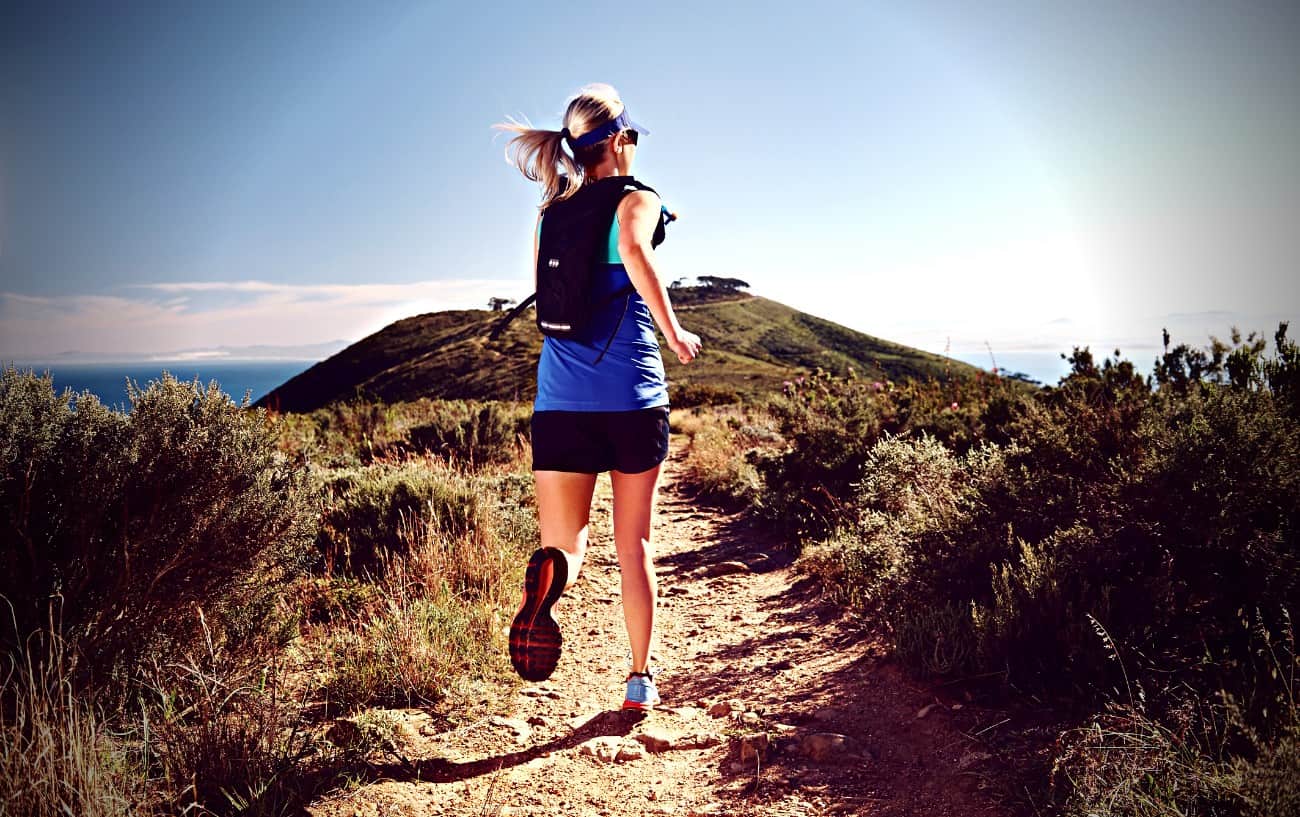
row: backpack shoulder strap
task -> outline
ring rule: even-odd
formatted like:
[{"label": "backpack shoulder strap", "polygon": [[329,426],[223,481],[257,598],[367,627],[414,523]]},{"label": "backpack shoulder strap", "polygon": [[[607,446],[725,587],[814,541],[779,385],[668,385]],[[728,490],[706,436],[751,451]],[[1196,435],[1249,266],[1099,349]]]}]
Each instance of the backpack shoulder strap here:
[{"label": "backpack shoulder strap", "polygon": [[[666,239],[666,232],[665,225],[675,219],[661,203],[661,210],[659,222],[656,226],[651,242],[652,248],[656,248]],[[653,193],[659,198],[657,190],[641,182],[633,177],[627,177],[622,193],[619,198],[620,204],[623,195],[634,190],[647,191]]]},{"label": "backpack shoulder strap", "polygon": [[533,304],[537,297],[537,293],[535,292],[522,301],[503,318],[497,322],[488,334],[488,340],[495,341],[506,327],[526,309]]}]

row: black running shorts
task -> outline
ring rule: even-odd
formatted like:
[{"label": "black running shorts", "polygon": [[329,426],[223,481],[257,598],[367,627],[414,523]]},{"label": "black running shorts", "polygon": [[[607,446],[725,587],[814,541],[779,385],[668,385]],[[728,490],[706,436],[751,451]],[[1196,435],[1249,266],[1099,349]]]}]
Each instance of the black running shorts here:
[{"label": "black running shorts", "polygon": [[531,420],[532,470],[559,471],[595,474],[615,470],[625,473],[639,473],[653,468],[667,457],[669,443],[669,406],[629,411],[587,412],[547,410],[534,412]]}]

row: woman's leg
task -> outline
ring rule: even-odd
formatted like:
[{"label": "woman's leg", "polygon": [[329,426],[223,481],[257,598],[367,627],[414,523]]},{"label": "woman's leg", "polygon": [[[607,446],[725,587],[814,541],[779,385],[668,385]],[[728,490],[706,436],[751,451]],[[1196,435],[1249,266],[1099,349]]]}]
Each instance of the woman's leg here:
[{"label": "woman's leg", "polygon": [[651,539],[651,524],[661,463],[646,471],[632,474],[611,470],[614,536],[621,573],[621,587],[625,618],[633,659],[632,672],[644,672],[647,668],[653,639],[657,596],[657,583],[654,569]]},{"label": "woman's leg", "polygon": [[590,509],[597,475],[557,471],[534,471],[541,543],[541,547],[554,547],[566,553],[568,564],[566,591],[576,580],[583,561],[587,544]]}]

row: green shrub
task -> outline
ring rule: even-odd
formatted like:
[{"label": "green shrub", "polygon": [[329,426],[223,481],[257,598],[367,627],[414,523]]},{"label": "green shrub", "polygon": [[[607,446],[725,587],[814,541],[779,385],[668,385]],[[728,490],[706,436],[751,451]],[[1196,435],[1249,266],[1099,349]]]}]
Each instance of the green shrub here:
[{"label": "green shrub", "polygon": [[703,383],[685,383],[672,386],[670,390],[670,403],[674,409],[702,406],[725,405],[737,403],[742,399],[740,392],[734,388]]},{"label": "green shrub", "polygon": [[356,400],[335,402],[307,414],[285,415],[282,448],[289,453],[309,452],[319,465],[337,467],[366,465],[380,459],[389,460],[432,455],[472,467],[510,462],[522,453],[522,443],[528,439],[531,405],[501,401],[443,400],[425,399],[389,404]]},{"label": "green shrub", "polygon": [[[321,530],[338,555],[326,561],[327,575],[315,581],[306,597],[317,614],[309,619],[321,625],[308,630],[308,650],[324,670],[323,688],[329,701],[350,708],[372,705],[438,705],[451,712],[467,703],[484,681],[507,678],[501,620],[514,612],[526,556],[536,545],[538,534],[531,474],[514,472],[470,473],[436,459],[377,464],[361,469],[347,469],[331,478],[336,503]],[[365,551],[342,549],[351,542],[369,543]]]},{"label": "green shrub", "polygon": [[449,472],[442,477],[463,480],[458,489],[480,509],[472,527],[451,531],[435,516],[421,510],[401,520],[395,533],[400,545],[378,554],[376,589],[357,610],[337,613],[314,648],[327,672],[325,686],[329,699],[349,707],[380,704],[407,706],[420,704],[463,703],[477,682],[505,677],[502,615],[513,613],[526,554],[537,545],[537,528],[530,498],[531,480],[468,478]]},{"label": "green shrub", "polygon": [[520,441],[529,437],[529,413],[494,402],[480,404],[458,401],[446,401],[441,411],[431,413],[428,419],[407,429],[405,440],[397,444],[401,449],[418,454],[431,454],[465,462],[470,465],[508,462],[519,454]]},{"label": "green shrub", "polygon": [[284,637],[283,618],[275,612],[278,596],[308,565],[319,505],[303,467],[277,451],[277,429],[263,410],[247,410],[233,404],[213,381],[206,389],[165,375],[142,390],[128,383],[131,408],[125,415],[106,408],[90,393],[55,395],[52,379],[9,368],[0,377],[0,527],[0,591],[13,606],[17,640],[0,642],[7,651],[54,618],[73,647],[70,671],[79,689],[94,686],[125,692],[133,670],[144,656],[173,657],[199,641],[193,610],[202,606],[220,639],[247,644],[269,635]]},{"label": "green shrub", "polygon": [[685,467],[691,484],[706,496],[726,501],[755,502],[761,495],[761,479],[755,464],[759,450],[770,447],[776,435],[760,427],[738,421],[735,417],[714,412],[708,419],[694,425],[685,459]]},{"label": "green shrub", "polygon": [[948,603],[937,606],[909,608],[894,619],[894,635],[898,656],[911,666],[917,668],[925,675],[954,675],[968,672],[976,666],[976,639],[970,611],[962,605]]},{"label": "green shrub", "polygon": [[[1300,359],[1281,326],[1276,336],[1278,352],[1267,359],[1259,337],[1233,333],[1232,345],[1214,341],[1208,350],[1167,349],[1149,380],[1122,359],[1096,363],[1087,349],[1075,351],[1069,376],[1035,397],[999,407],[991,399],[980,417],[999,412],[996,436],[985,423],[974,436],[1002,437],[1004,445],[960,447],[961,437],[884,440],[870,449],[834,533],[809,549],[803,564],[821,577],[831,597],[885,612],[901,657],[923,672],[998,674],[1007,684],[1086,712],[1114,699],[1129,707],[1072,744],[1084,748],[1074,768],[1079,814],[1245,813],[1248,784],[1274,798],[1294,760],[1292,663],[1261,650],[1259,633],[1285,629],[1300,607],[1300,427],[1295,421],[1292,389]],[[1228,729],[1223,713],[1188,707],[1189,703],[1231,700],[1235,719]],[[1206,740],[1191,746],[1178,718]],[[802,453],[801,471],[810,473],[817,458]],[[815,497],[819,482],[810,480],[803,499]]]},{"label": "green shrub", "polygon": [[989,566],[1004,557],[1008,549],[1004,536],[972,536],[981,529],[974,523],[988,511],[984,501],[1005,478],[1005,450],[988,444],[957,455],[927,433],[916,438],[884,437],[868,452],[863,468],[864,478],[853,486],[852,506],[855,517],[841,524],[833,536],[808,547],[800,561],[805,568],[822,576],[824,585],[836,598],[883,612],[893,619],[951,597],[965,608],[972,588],[986,584]]},{"label": "green shrub", "polygon": [[1052,770],[1052,786],[1065,814],[1074,817],[1223,817],[1244,814],[1243,804],[1229,776],[1213,756],[1209,739],[1194,732],[1194,715],[1187,707],[1176,715],[1172,727],[1152,718],[1138,706],[1113,704],[1086,725],[1066,732]]},{"label": "green shrub", "polygon": [[1251,649],[1280,680],[1268,705],[1273,717],[1261,725],[1236,696],[1226,692],[1211,698],[1185,697],[1154,718],[1146,701],[1137,696],[1125,702],[1111,702],[1083,726],[1067,730],[1059,739],[1052,772],[1052,791],[1063,812],[1070,815],[1195,815],[1261,817],[1296,813],[1300,805],[1300,709],[1297,705],[1297,672],[1300,668],[1292,624],[1288,619],[1283,639],[1275,638],[1257,619],[1251,629]]},{"label": "green shrub", "polygon": [[406,544],[399,530],[404,521],[419,516],[450,537],[457,538],[481,531],[488,523],[494,504],[490,494],[481,490],[481,482],[472,476],[434,461],[409,460],[393,464],[384,462],[332,471],[323,478],[325,509],[322,515],[317,541],[327,575],[361,576],[378,570],[381,554],[404,552]]},{"label": "green shrub", "polygon": [[1030,392],[1025,384],[1003,378],[980,376],[970,379],[911,381],[900,384],[884,381],[867,381],[851,376],[840,379],[820,371],[814,376],[789,383],[783,394],[768,405],[787,447],[781,452],[760,458],[756,463],[763,480],[761,508],[767,517],[804,538],[819,538],[857,517],[858,509],[853,485],[865,475],[864,467],[874,445],[886,435],[906,436],[927,435],[959,453],[986,442],[1007,440],[1006,428],[1016,419]]}]

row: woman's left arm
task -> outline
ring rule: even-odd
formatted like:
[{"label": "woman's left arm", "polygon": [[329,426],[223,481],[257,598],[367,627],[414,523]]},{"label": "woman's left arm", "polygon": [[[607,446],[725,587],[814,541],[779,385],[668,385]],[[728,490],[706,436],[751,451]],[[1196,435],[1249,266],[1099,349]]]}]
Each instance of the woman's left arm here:
[{"label": "woman's left arm", "polygon": [[698,355],[700,347],[700,337],[683,329],[676,318],[666,287],[657,272],[652,239],[661,217],[661,202],[651,191],[636,191],[625,196],[618,206],[619,233],[618,250],[631,282],[645,302],[671,348],[682,363],[688,363]]}]

